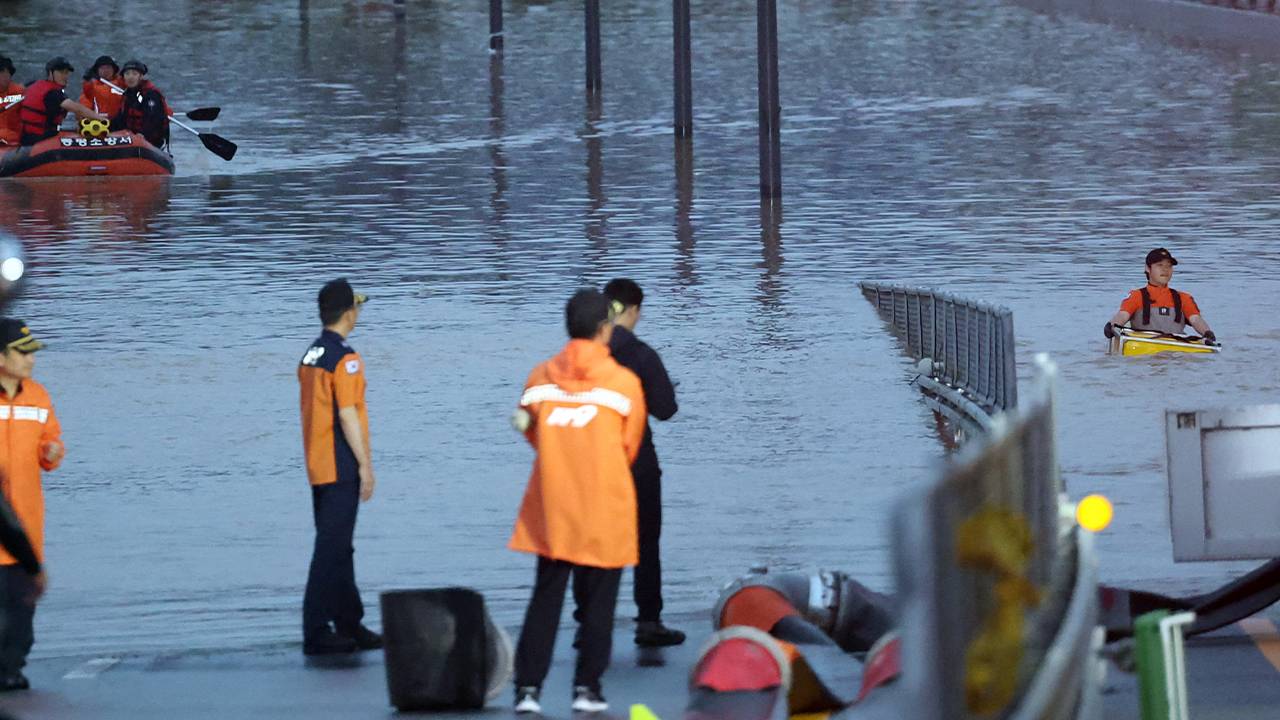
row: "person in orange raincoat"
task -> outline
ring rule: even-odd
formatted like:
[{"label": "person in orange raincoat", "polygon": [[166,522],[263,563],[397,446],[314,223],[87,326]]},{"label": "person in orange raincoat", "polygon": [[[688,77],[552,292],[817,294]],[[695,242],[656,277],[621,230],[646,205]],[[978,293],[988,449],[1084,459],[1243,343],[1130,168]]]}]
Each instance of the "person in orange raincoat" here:
[{"label": "person in orange raincoat", "polygon": [[647,410],[639,377],[611,358],[608,345],[613,326],[608,299],[596,290],[581,290],[568,301],[565,313],[570,341],[557,356],[535,368],[528,378],[513,421],[537,452],[509,548],[538,555],[535,584],[515,653],[516,713],[540,713],[540,692],[551,661],[567,582],[572,575],[580,620],[572,709],[576,712],[600,712],[608,708],[599,681],[609,663],[615,610],[622,568],[638,563],[637,500],[630,468],[643,440]]},{"label": "person in orange raincoat", "polygon": [[[48,392],[32,378],[35,352],[43,347],[21,320],[0,318],[0,343],[4,347],[0,366],[0,446],[7,451],[0,455],[0,488],[26,531],[38,557],[43,561],[44,504],[41,483],[41,470],[54,470],[64,455],[59,426]],[[0,550],[0,606],[4,613],[4,626],[0,636],[0,691],[24,690],[30,686],[22,671],[34,640],[33,625],[35,599],[44,591],[44,573],[32,577],[10,553]]]},{"label": "person in orange raincoat", "polygon": [[85,74],[79,103],[112,118],[119,114],[124,101],[124,83],[119,66],[111,56],[105,55],[98,57]]},{"label": "person in orange raincoat", "polygon": [[20,136],[19,106],[25,91],[23,86],[13,81],[13,77],[16,73],[16,68],[8,57],[0,56],[0,145],[18,145]]}]

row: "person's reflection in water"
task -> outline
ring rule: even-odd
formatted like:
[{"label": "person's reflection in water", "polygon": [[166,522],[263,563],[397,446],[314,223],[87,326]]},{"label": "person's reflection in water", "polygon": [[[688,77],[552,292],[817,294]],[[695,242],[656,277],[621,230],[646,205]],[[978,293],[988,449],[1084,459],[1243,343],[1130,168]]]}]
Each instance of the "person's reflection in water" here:
[{"label": "person's reflection in water", "polygon": [[679,285],[686,287],[698,284],[694,254],[695,248],[695,235],[691,216],[693,205],[694,177],[694,156],[692,138],[684,138],[676,137],[674,147],[676,188],[675,231],[677,243],[677,256],[674,268]]}]

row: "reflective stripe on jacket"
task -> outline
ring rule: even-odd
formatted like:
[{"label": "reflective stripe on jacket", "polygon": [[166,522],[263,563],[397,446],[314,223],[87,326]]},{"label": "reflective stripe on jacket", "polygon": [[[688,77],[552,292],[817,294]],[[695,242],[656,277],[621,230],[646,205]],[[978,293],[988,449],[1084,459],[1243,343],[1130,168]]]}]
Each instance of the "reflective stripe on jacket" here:
[{"label": "reflective stripe on jacket", "polygon": [[[41,470],[53,470],[59,463],[49,463],[43,458],[51,444],[61,442],[61,430],[48,393],[43,386],[31,379],[22,380],[16,396],[11,398],[0,389],[0,446],[4,451],[0,456],[0,487],[22,524],[38,556],[43,559],[44,504],[41,481]],[[0,565],[14,565],[18,561],[7,552],[0,550]]]},{"label": "reflective stripe on jacket", "polygon": [[25,93],[22,85],[11,82],[8,86],[0,89],[0,136],[12,143],[17,144],[21,133],[20,112],[20,103],[6,110],[4,108],[17,100],[21,101]]},{"label": "reflective stripe on jacket", "polygon": [[638,563],[638,534],[635,490],[630,468],[643,439],[647,411],[639,377],[612,359],[606,346],[587,340],[572,340],[555,358],[536,367],[528,378],[519,405],[533,417],[526,435],[537,455],[509,545],[511,549],[592,567],[619,568]]}]

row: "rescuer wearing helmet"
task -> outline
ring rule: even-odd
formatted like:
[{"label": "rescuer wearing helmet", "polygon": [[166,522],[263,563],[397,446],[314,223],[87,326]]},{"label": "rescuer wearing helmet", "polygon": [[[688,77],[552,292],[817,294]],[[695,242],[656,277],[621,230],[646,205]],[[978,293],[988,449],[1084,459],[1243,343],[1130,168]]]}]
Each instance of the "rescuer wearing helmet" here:
[{"label": "rescuer wearing helmet", "polygon": [[20,145],[32,145],[41,140],[56,136],[63,120],[68,112],[73,112],[80,116],[108,120],[107,116],[68,98],[65,93],[65,87],[74,68],[65,58],[58,56],[46,62],[46,79],[35,82],[26,90],[19,109],[20,135]]},{"label": "rescuer wearing helmet", "polygon": [[22,99],[25,87],[13,81],[13,77],[16,73],[16,68],[8,57],[0,56],[0,145],[17,145],[20,138],[20,126],[18,105]]},{"label": "rescuer wearing helmet", "polygon": [[85,74],[79,103],[107,115],[110,119],[118,114],[123,103],[124,83],[120,76],[120,67],[111,56],[104,55],[97,58]]},{"label": "rescuer wearing helmet", "polygon": [[1104,327],[1104,335],[1108,338],[1115,336],[1115,328],[1128,321],[1133,329],[1181,335],[1188,323],[1207,340],[1216,343],[1216,336],[1202,316],[1194,298],[1188,293],[1176,291],[1169,287],[1174,267],[1178,262],[1166,248],[1155,248],[1148,253],[1145,260],[1148,283],[1145,287],[1131,291],[1115,315]]},{"label": "rescuer wearing helmet", "polygon": [[143,135],[147,141],[158,148],[167,145],[169,140],[169,127],[168,116],[172,114],[169,110],[163,95],[157,87],[146,78],[149,69],[144,63],[132,58],[123,65],[122,72],[126,87],[121,109],[112,121],[112,130],[124,129]]}]

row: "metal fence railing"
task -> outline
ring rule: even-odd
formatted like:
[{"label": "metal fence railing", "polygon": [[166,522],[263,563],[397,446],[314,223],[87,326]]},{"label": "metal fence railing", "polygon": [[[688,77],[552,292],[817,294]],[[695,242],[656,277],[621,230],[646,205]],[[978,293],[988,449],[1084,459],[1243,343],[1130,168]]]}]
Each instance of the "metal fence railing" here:
[{"label": "metal fence railing", "polygon": [[991,417],[1018,405],[1012,312],[1007,309],[967,300],[931,290],[865,282],[859,285],[862,291],[914,359],[930,361],[924,374],[933,383],[922,383],[922,387],[965,415],[978,415],[971,420],[986,430]]},{"label": "metal fence railing", "polygon": [[1059,498],[1062,488],[1055,453],[1051,365],[1043,359],[1041,384],[1029,405],[1010,411],[991,433],[976,438],[936,484],[902,503],[894,517],[894,543],[903,636],[903,717],[928,720],[1091,718],[1098,714],[1097,593],[1091,539],[1062,517]]}]

